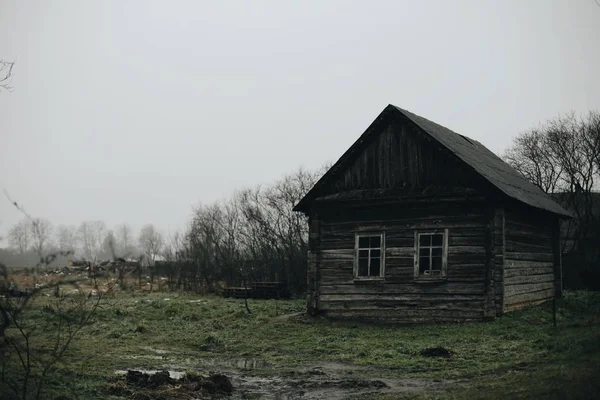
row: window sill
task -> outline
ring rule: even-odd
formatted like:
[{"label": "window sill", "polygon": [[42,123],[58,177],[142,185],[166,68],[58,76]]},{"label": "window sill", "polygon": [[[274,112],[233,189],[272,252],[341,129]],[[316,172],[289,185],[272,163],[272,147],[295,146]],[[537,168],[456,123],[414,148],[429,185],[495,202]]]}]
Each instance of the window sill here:
[{"label": "window sill", "polygon": [[447,278],[428,278],[420,277],[414,279],[414,282],[420,284],[429,284],[442,283],[447,282]]}]

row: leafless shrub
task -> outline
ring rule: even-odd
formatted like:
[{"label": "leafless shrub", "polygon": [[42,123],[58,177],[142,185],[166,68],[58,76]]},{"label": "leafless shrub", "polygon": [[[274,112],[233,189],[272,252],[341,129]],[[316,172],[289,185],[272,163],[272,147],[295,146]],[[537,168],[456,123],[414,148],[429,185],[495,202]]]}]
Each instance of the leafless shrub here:
[{"label": "leafless shrub", "polygon": [[211,289],[215,281],[222,281],[229,285],[245,285],[249,282],[264,280],[288,282],[291,290],[300,294],[305,288],[307,244],[308,235],[307,222],[303,215],[292,211],[293,207],[315,183],[322,171],[312,173],[300,170],[293,174],[288,175],[271,186],[240,190],[228,200],[210,205],[197,207],[185,237],[182,254],[187,261],[185,269],[181,271],[182,276],[190,280],[198,279]]},{"label": "leafless shrub", "polygon": [[[18,288],[11,279],[8,268],[4,264],[0,264],[0,384],[3,389],[3,396],[22,400],[29,399],[38,399],[42,396],[44,385],[56,364],[65,354],[75,338],[92,320],[98,309],[113,291],[117,282],[108,280],[101,286],[94,275],[94,291],[84,290],[86,277],[65,277],[52,283],[38,284],[31,288]],[[49,236],[40,219],[32,218],[18,203],[10,201],[24,214],[34,227],[33,234],[37,236],[37,248],[41,258],[35,268],[47,266],[58,256],[68,256],[72,254],[70,250],[43,255],[44,243]]]}]

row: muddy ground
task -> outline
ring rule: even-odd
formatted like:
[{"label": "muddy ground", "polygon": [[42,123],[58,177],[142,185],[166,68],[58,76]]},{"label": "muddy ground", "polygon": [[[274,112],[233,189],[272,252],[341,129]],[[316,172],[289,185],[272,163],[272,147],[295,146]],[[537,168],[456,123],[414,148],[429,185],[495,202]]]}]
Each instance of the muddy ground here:
[{"label": "muddy ground", "polygon": [[[370,398],[380,394],[401,394],[432,393],[444,391],[451,383],[456,385],[457,381],[428,378],[401,378],[399,371],[340,363],[329,362],[300,365],[294,368],[281,368],[263,361],[254,359],[236,359],[230,360],[210,359],[186,360],[185,365],[170,363],[167,351],[145,348],[151,354],[140,354],[140,356],[152,359],[164,357],[164,363],[158,363],[152,368],[131,368],[115,371],[117,375],[125,376],[130,371],[137,371],[152,375],[167,370],[171,379],[183,381],[187,370],[207,377],[222,374],[228,377],[233,387],[229,399],[244,399],[253,398],[282,400],[301,399],[329,399]],[[205,394],[198,394],[199,398],[207,396]],[[190,367],[195,363],[197,367]]]}]

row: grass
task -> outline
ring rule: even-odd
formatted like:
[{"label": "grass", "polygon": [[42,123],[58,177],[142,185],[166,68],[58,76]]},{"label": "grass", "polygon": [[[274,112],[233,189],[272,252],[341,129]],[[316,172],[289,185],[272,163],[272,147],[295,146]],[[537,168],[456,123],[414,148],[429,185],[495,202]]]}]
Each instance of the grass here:
[{"label": "grass", "polygon": [[[585,398],[600,397],[600,293],[568,291],[558,303],[558,328],[553,328],[551,303],[508,314],[491,322],[442,325],[391,326],[332,321],[300,315],[285,319],[273,318],[279,315],[303,312],[305,301],[249,300],[252,315],[246,312],[241,300],[168,293],[135,295],[120,294],[98,312],[93,324],[84,329],[56,370],[46,390],[52,396],[63,393],[76,398],[121,398],[108,381],[114,377],[114,371],[136,367],[155,367],[167,364],[193,369],[210,360],[258,359],[270,365],[259,372],[268,376],[283,370],[325,362],[337,362],[366,366],[364,374],[373,377],[431,378],[457,381],[452,390],[441,393],[420,393],[410,396],[417,398]],[[420,350],[438,346],[450,350],[453,356],[446,358],[423,357]],[[382,395],[381,399],[398,398]]]}]

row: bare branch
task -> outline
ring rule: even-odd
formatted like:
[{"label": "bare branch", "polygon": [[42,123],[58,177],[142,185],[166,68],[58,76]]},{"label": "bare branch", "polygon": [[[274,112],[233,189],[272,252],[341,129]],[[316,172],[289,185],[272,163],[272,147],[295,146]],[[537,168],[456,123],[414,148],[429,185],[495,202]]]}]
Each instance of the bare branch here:
[{"label": "bare branch", "polygon": [[12,71],[14,66],[14,62],[10,62],[2,60],[0,60],[0,89],[3,89],[7,91],[11,91],[12,87],[10,85],[10,79],[12,75]]}]

